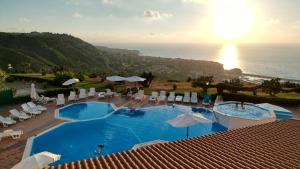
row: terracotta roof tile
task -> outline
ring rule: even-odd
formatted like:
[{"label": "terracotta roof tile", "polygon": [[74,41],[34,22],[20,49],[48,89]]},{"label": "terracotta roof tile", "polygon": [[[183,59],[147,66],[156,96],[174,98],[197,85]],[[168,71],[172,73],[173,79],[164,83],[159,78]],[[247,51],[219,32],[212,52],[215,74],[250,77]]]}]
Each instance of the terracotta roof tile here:
[{"label": "terracotta roof tile", "polygon": [[48,168],[55,169],[139,169],[143,168],[156,169],[161,169],[170,168],[175,169],[198,168],[224,168],[228,169],[249,168],[257,169],[260,168],[300,168],[300,121],[296,120],[288,120],[237,129],[221,133],[166,143],[157,144],[139,148],[135,150],[131,150],[109,155],[84,160]]}]

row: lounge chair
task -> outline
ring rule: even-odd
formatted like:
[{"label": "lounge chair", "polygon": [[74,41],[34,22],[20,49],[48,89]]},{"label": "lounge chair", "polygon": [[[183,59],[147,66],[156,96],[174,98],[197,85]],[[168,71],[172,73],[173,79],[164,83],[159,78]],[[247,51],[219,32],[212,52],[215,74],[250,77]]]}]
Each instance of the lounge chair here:
[{"label": "lounge chair", "polygon": [[77,96],[75,91],[70,91],[70,95],[68,97],[68,101],[76,101],[77,100]]},{"label": "lounge chair", "polygon": [[99,92],[98,95],[99,100],[100,99],[105,98],[106,93],[104,92]]},{"label": "lounge chair", "polygon": [[65,101],[64,94],[58,94],[58,96],[56,100],[56,105],[58,106],[66,104],[65,103]]},{"label": "lounge chair", "polygon": [[106,89],[106,91],[105,96],[112,97],[113,95],[113,91],[112,93],[111,89]]},{"label": "lounge chair", "polygon": [[175,100],[175,92],[170,92],[168,98],[168,102],[174,102]]},{"label": "lounge chair", "polygon": [[8,127],[8,125],[11,125],[16,123],[16,121],[12,119],[10,118],[12,117],[6,117],[0,116],[0,122],[2,123],[4,127]]},{"label": "lounge chair", "polygon": [[79,95],[79,99],[83,99],[87,98],[86,89],[80,89]]},{"label": "lounge chair", "polygon": [[158,96],[158,92],[155,91],[154,90],[149,98],[150,103],[151,102],[155,102],[157,100]]},{"label": "lounge chair", "polygon": [[55,98],[47,97],[43,95],[41,95],[41,97],[46,103],[51,102],[57,99]]},{"label": "lounge chair", "polygon": [[160,94],[158,98],[159,101],[164,101],[165,103],[166,97],[166,91],[160,91]]},{"label": "lounge chair", "polygon": [[26,104],[22,104],[21,106],[24,112],[31,115],[32,116],[33,116],[41,114],[41,111],[33,109],[32,109]]},{"label": "lounge chair", "polygon": [[23,133],[23,131],[21,130],[17,130],[17,131],[10,129],[8,130],[4,130],[3,133],[0,133],[0,142],[2,138],[8,137],[12,137],[14,139],[19,139]]},{"label": "lounge chair", "polygon": [[90,88],[90,90],[88,94],[89,97],[94,97],[96,94],[95,88]]},{"label": "lounge chair", "polygon": [[21,111],[19,112],[18,110],[14,109],[8,111],[11,113],[11,117],[16,118],[20,119],[19,120],[19,121],[23,121],[27,119],[31,118],[31,116],[29,116],[25,113]]},{"label": "lounge chair", "polygon": [[42,111],[46,111],[48,109],[46,107],[39,105],[34,104],[36,103],[31,102],[27,102],[27,105],[32,109],[38,110],[44,112]]},{"label": "lounge chair", "polygon": [[202,104],[205,106],[209,106],[211,103],[211,96],[209,95],[205,95],[203,99]]},{"label": "lounge chair", "polygon": [[192,92],[191,99],[191,103],[197,104],[198,102],[197,92]]},{"label": "lounge chair", "polygon": [[185,92],[183,99],[183,102],[186,103],[190,103],[191,98],[190,97],[190,92]]},{"label": "lounge chair", "polygon": [[183,96],[179,95],[177,95],[175,99],[176,102],[182,102],[183,98]]},{"label": "lounge chair", "polygon": [[145,90],[139,90],[137,94],[135,96],[135,100],[141,101],[145,98],[144,91]]}]

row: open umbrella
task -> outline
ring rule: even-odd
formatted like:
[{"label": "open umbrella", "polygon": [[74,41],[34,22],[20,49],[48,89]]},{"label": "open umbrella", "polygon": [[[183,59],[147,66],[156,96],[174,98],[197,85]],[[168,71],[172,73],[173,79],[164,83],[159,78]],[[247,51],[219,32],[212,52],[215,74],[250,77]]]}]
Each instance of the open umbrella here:
[{"label": "open umbrella", "polygon": [[75,91],[74,86],[74,84],[79,82],[79,79],[73,78],[71,79],[70,79],[64,82],[62,85],[67,86],[72,85],[74,91]]},{"label": "open umbrella", "polygon": [[124,81],[126,78],[119,76],[109,76],[105,78],[107,79],[105,80],[116,82]]},{"label": "open umbrella", "polygon": [[187,139],[188,137],[189,127],[196,124],[201,123],[210,123],[212,122],[208,119],[207,119],[200,114],[196,113],[185,113],[187,114],[183,114],[179,115],[175,118],[167,121],[167,123],[168,123],[174,127],[187,127]]},{"label": "open umbrella", "polygon": [[31,85],[30,96],[32,99],[36,99],[37,97],[36,89],[35,88],[35,84],[32,83]]},{"label": "open umbrella", "polygon": [[46,167],[51,163],[56,162],[54,161],[60,160],[60,157],[62,156],[48,152],[45,151],[26,158],[21,161],[12,168],[13,169],[41,169]]},{"label": "open umbrella", "polygon": [[141,82],[146,80],[147,79],[137,76],[133,76],[125,78],[125,81],[132,82]]}]

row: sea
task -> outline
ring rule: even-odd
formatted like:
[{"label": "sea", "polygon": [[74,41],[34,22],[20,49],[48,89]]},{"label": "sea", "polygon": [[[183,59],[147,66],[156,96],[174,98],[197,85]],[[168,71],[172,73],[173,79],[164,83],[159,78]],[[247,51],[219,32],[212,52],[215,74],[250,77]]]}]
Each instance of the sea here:
[{"label": "sea", "polygon": [[139,50],[141,55],[162,57],[167,58],[176,58],[189,59],[215,61],[222,63],[225,69],[240,68],[245,73],[249,74],[276,77],[288,79],[300,80],[300,44],[235,44],[229,43],[220,45],[214,44],[188,44],[144,43],[109,43],[104,44],[96,44],[98,45],[116,48]]}]

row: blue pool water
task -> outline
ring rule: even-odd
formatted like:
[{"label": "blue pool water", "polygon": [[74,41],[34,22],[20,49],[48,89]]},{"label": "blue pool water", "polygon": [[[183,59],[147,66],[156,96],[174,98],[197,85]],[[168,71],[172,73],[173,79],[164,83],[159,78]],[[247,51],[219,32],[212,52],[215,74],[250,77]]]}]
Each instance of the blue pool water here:
[{"label": "blue pool water", "polygon": [[106,115],[107,115],[113,111],[115,111],[114,110],[111,105],[112,104],[100,102],[89,102],[87,103],[77,103],[63,108],[59,110],[59,117],[64,118],[72,119],[77,120],[86,120],[104,117]]},{"label": "blue pool water", "polygon": [[[144,108],[133,111],[126,108],[119,109],[106,118],[93,120],[72,122],[66,123],[58,127],[35,138],[32,145],[31,155],[43,151],[47,151],[62,155],[61,160],[55,163],[54,165],[77,160],[114,153],[131,149],[136,144],[154,140],[159,140],[172,141],[186,138],[186,128],[176,128],[169,125],[166,121],[176,117],[178,115],[192,111],[191,108],[184,106],[153,106],[155,107]],[[190,127],[189,133],[190,137],[205,135],[227,130],[228,129],[216,123],[212,123],[210,124],[198,124]],[[98,144],[102,144],[105,146],[101,154],[97,154],[94,152]],[[213,115],[213,113],[206,111],[202,113],[204,117],[211,119]],[[87,103],[89,107],[91,103]]]},{"label": "blue pool water", "polygon": [[225,102],[225,103],[217,105],[214,107],[214,111],[216,111],[219,113],[224,114],[222,115],[232,116],[249,119],[254,119],[258,120],[262,119],[269,118],[271,117],[271,113],[267,110],[263,108],[257,106],[253,104],[244,104],[244,108],[241,107],[240,102],[237,108],[235,102]]}]

